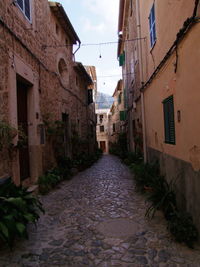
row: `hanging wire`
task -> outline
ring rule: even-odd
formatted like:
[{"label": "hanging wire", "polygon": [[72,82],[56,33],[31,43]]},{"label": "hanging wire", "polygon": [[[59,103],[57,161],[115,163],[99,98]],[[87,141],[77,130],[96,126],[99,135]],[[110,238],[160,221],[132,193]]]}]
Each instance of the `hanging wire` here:
[{"label": "hanging wire", "polygon": [[[92,43],[86,43],[80,44],[80,47],[91,46],[99,46],[99,47],[103,45],[108,45],[117,44],[119,43],[119,41],[112,41],[107,41],[109,42]],[[42,48],[45,48],[43,49],[50,47],[50,48],[65,47],[72,46],[72,44],[67,44],[63,45],[43,45]],[[132,42],[140,40],[145,40],[146,38],[147,37],[143,37],[141,38],[137,38],[126,40],[120,40],[120,43],[121,42],[124,43],[128,42]]]},{"label": "hanging wire", "polygon": [[101,53],[101,44],[99,44],[99,58],[101,59],[102,58]]}]

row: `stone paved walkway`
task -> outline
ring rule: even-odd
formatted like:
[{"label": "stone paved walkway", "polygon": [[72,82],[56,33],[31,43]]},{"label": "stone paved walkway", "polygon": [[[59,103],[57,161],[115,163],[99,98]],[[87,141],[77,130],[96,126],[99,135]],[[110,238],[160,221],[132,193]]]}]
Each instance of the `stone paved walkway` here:
[{"label": "stone paved walkway", "polygon": [[80,173],[69,182],[68,181],[61,183],[57,189],[42,198],[46,213],[39,221],[37,229],[30,227],[30,237],[28,241],[18,241],[13,252],[11,252],[7,249],[1,249],[0,254],[0,266],[13,267],[21,266],[30,267],[70,266],[79,267],[85,266],[90,267],[94,266],[107,267],[114,266],[118,267],[129,266],[169,266],[173,267],[180,266],[200,266],[200,252],[199,248],[192,250],[183,245],[175,243],[166,229],[166,224],[161,214],[157,213],[156,218],[149,222],[144,217],[146,206],[143,197],[137,194],[134,190],[134,184],[128,169],[116,157],[110,156],[103,156],[100,160],[89,169]]}]

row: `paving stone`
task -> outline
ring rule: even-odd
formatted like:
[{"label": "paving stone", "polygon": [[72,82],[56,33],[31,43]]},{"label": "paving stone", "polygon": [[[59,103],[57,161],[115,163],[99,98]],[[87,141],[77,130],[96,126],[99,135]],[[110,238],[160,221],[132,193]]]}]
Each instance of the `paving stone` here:
[{"label": "paving stone", "polygon": [[148,259],[147,261],[146,257],[142,256],[136,256],[135,258],[137,261],[139,263],[143,265],[149,264],[148,263]]},{"label": "paving stone", "polygon": [[134,255],[145,255],[146,254],[146,250],[138,249],[132,249],[128,251]]},{"label": "paving stone", "polygon": [[170,253],[165,250],[161,250],[158,252],[159,262],[167,262],[167,261],[170,257]]},{"label": "paving stone", "polygon": [[49,245],[54,246],[58,246],[63,245],[61,244],[65,241],[62,239],[58,240],[54,240],[49,243]]},{"label": "paving stone", "polygon": [[151,261],[152,260],[156,257],[157,253],[156,249],[149,249],[147,253],[148,253],[148,257]]},{"label": "paving stone", "polygon": [[[162,213],[156,213],[155,218],[150,221],[146,220],[144,216],[147,205],[143,196],[138,194],[135,190],[134,180],[127,167],[122,164],[120,160],[113,156],[108,155],[102,157],[99,161],[90,168],[75,175],[71,181],[64,181],[54,190],[45,196],[39,196],[45,208],[46,212],[40,219],[36,228],[30,225],[29,230],[29,240],[17,241],[13,251],[11,252],[6,248],[0,250],[0,266],[5,267],[54,267],[58,266],[77,267],[109,267],[113,266],[118,267],[137,267],[141,266],[160,267],[196,267],[200,266],[200,249],[197,245],[194,250],[189,249],[183,245],[173,242],[169,233],[166,228],[166,222],[163,217]],[[100,231],[101,226],[110,223],[105,233]],[[117,225],[116,229],[112,229],[113,225]]]},{"label": "paving stone", "polygon": [[134,263],[135,262],[135,258],[133,254],[129,253],[125,254],[121,259],[122,261],[130,263]]},{"label": "paving stone", "polygon": [[91,249],[91,253],[95,255],[96,257],[98,255],[101,250],[97,248],[93,249]]}]

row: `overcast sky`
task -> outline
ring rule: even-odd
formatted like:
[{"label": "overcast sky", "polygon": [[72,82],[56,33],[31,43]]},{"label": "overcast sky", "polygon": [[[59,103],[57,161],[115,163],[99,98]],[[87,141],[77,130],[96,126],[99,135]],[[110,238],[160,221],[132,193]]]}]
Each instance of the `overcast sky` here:
[{"label": "overcast sky", "polygon": [[[63,6],[74,28],[80,39],[82,44],[108,42],[113,41],[117,41],[118,12],[119,8],[119,0],[58,0]],[[119,79],[121,78],[121,71],[117,59],[117,43],[113,44],[90,46],[82,46],[76,55],[76,61],[80,61],[85,65],[92,65],[96,66],[98,78],[98,91],[100,91],[112,95]],[[103,76],[115,76],[113,77],[101,77]],[[99,57],[101,53],[101,59]]]}]

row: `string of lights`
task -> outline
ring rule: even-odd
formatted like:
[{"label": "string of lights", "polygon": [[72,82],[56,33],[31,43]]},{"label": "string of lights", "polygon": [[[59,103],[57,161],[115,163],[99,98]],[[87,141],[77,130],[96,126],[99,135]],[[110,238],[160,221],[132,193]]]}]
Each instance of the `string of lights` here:
[{"label": "string of lights", "polygon": [[112,75],[100,76],[97,75],[98,80],[100,78],[104,78],[117,77],[124,77],[129,75],[136,74],[132,72],[124,74],[122,74]]},{"label": "string of lights", "polygon": [[[109,45],[118,44],[119,42],[119,41],[123,43],[130,42],[134,42],[140,40],[144,40],[147,38],[145,37],[140,37],[142,38],[137,38],[125,40],[113,41],[104,42],[96,43],[91,43],[75,44],[76,45],[81,47],[90,46],[98,46]],[[50,48],[54,48],[65,47],[72,46],[72,44],[66,44],[64,45],[43,45],[42,47],[43,49]]]}]

